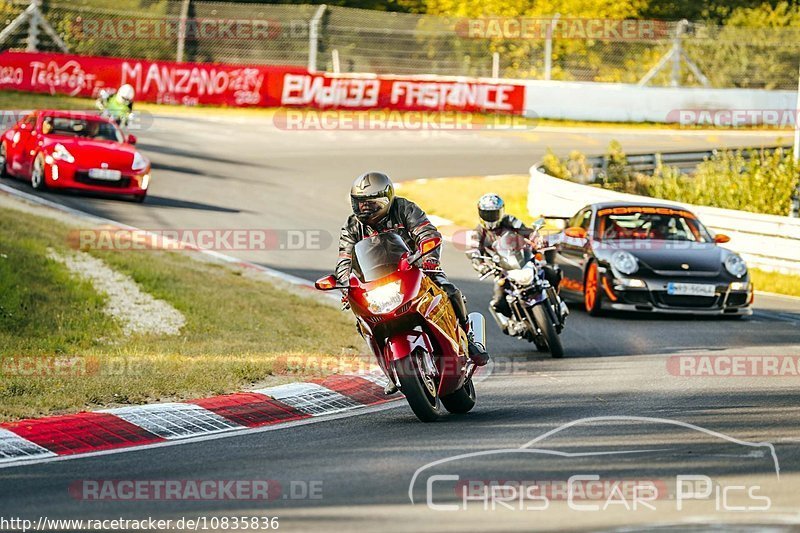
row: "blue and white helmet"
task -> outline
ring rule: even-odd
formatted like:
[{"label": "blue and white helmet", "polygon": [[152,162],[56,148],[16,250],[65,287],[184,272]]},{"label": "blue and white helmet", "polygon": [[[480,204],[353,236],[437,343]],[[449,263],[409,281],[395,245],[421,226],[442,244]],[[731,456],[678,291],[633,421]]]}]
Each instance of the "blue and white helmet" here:
[{"label": "blue and white helmet", "polygon": [[488,229],[492,229],[496,228],[504,217],[504,201],[499,195],[492,193],[486,193],[478,200],[478,207],[480,222],[482,226]]}]

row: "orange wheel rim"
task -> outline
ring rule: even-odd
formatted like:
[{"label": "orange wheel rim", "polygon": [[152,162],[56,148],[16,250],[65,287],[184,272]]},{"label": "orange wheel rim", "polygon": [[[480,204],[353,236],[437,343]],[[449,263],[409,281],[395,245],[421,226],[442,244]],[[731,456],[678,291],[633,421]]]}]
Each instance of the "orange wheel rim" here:
[{"label": "orange wheel rim", "polygon": [[587,311],[591,311],[594,307],[596,302],[598,285],[597,284],[597,269],[596,264],[592,263],[588,269],[584,291],[584,295],[585,307]]}]

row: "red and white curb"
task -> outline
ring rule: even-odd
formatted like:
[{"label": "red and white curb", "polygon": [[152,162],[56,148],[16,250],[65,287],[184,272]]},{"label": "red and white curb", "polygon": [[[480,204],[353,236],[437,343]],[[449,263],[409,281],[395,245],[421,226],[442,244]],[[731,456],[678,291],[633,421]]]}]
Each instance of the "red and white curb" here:
[{"label": "red and white curb", "polygon": [[383,390],[388,381],[380,374],[363,375],[333,375],[323,379],[182,402],[141,405],[11,422],[0,424],[0,467],[10,466],[56,458],[161,444],[168,442],[277,425],[352,411],[393,401],[400,398],[399,394],[385,396]]}]

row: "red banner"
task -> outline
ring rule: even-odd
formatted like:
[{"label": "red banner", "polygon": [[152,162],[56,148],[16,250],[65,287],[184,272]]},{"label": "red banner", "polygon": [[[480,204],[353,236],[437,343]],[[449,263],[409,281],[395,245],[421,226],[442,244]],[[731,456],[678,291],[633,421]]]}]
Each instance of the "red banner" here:
[{"label": "red banner", "polygon": [[428,111],[445,110],[475,112],[522,114],[524,107],[524,84],[455,78],[312,74],[303,68],[279,66],[246,66],[171,62],[41,53],[3,52],[0,56],[0,89],[95,97],[102,88],[114,88],[128,82],[135,88],[137,101],[183,105],[208,104],[212,105],[272,107],[276,106],[353,109],[386,109]]}]

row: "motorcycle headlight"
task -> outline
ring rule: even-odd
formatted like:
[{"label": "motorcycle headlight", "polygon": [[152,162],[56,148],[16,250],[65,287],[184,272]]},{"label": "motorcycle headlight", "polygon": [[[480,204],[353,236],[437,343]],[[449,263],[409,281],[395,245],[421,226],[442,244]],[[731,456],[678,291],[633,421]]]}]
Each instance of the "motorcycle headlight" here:
[{"label": "motorcycle headlight", "polygon": [[55,145],[52,154],[53,159],[63,161],[67,163],[74,163],[75,160],[73,155],[60,143]]},{"label": "motorcycle headlight", "polygon": [[624,274],[629,275],[635,273],[639,267],[637,259],[630,253],[625,251],[615,251],[611,257],[611,264],[615,269]]},{"label": "motorcycle headlight", "polygon": [[365,296],[367,300],[369,310],[376,314],[384,314],[390,312],[396,308],[402,303],[401,282],[398,280],[378,287],[366,292]]},{"label": "motorcycle headlight", "polygon": [[137,151],[134,154],[132,166],[132,170],[136,171],[140,170],[144,170],[147,166],[147,162],[145,158]]},{"label": "motorcycle headlight", "polygon": [[524,268],[520,269],[511,270],[507,271],[508,277],[517,284],[526,286],[532,284],[534,277],[534,268]]},{"label": "motorcycle headlight", "polygon": [[747,271],[747,267],[745,262],[739,255],[732,254],[725,258],[724,265],[727,271],[732,275],[737,277],[741,277],[745,275]]}]

